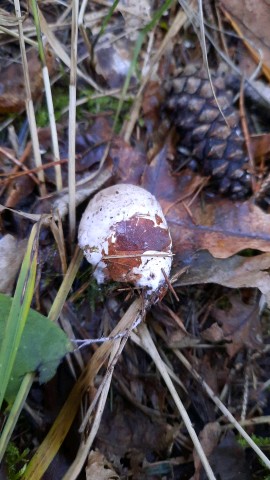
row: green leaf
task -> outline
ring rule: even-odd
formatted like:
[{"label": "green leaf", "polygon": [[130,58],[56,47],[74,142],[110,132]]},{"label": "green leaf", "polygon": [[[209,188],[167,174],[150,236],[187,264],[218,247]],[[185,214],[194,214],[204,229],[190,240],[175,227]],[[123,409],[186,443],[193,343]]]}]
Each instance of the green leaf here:
[{"label": "green leaf", "polygon": [[39,233],[43,220],[33,225],[29,239],[26,252],[23,261],[16,287],[14,296],[8,317],[4,325],[3,339],[0,345],[0,408],[4,398],[16,357],[22,334],[25,326],[34,292],[37,265],[38,245],[38,241]]},{"label": "green leaf", "polygon": [[[30,309],[22,336],[21,341],[5,396],[5,399],[10,403],[13,401],[18,391],[24,374],[37,371],[40,383],[46,382],[52,378],[62,358],[73,349],[72,345],[64,332],[46,317],[35,311]],[[3,339],[4,326],[8,318],[12,302],[12,298],[0,293],[0,345]]]}]

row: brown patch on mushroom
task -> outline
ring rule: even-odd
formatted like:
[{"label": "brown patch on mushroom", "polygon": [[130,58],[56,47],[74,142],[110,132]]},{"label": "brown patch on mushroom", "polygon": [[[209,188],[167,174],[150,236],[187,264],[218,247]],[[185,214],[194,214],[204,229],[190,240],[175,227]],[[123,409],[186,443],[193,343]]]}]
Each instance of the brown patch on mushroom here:
[{"label": "brown patch on mushroom", "polygon": [[134,272],[134,268],[138,268],[141,264],[141,255],[148,250],[160,252],[169,251],[171,240],[167,229],[156,227],[153,221],[144,217],[134,216],[129,219],[116,223],[111,236],[108,240],[108,253],[107,257],[117,256],[117,258],[103,258],[111,278],[115,281],[137,282],[141,278],[141,274]]},{"label": "brown patch on mushroom", "polygon": [[138,216],[132,216],[130,219],[116,223],[114,227],[115,237],[115,255],[119,250],[124,251],[133,251],[142,253],[148,250],[159,251],[167,251],[171,243],[171,240],[167,229],[156,227],[153,220]]},{"label": "brown patch on mushroom", "polygon": [[[144,252],[136,252],[118,251],[119,258],[110,258],[104,259],[107,269],[110,278],[115,281],[120,282],[126,282],[135,283],[141,278],[141,274],[137,272],[136,274],[133,269],[141,265],[141,254]],[[131,257],[128,255],[135,255],[135,257]]]}]

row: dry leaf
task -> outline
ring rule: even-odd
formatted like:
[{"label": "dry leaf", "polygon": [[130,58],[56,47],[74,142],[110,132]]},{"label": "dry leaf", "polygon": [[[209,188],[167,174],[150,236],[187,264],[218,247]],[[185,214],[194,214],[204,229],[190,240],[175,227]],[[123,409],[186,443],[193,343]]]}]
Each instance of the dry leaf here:
[{"label": "dry leaf", "polygon": [[262,59],[267,72],[270,73],[270,31],[269,27],[270,21],[270,12],[269,3],[264,0],[244,0],[240,2],[237,0],[221,0],[220,4],[223,8],[225,12],[228,12],[231,18],[234,23],[234,27],[239,34],[242,34],[250,49],[258,62],[259,60],[259,52],[262,52]]},{"label": "dry leaf", "polygon": [[263,346],[261,338],[261,328],[258,304],[252,305],[244,303],[238,295],[234,294],[229,297],[231,308],[225,310],[215,307],[211,310],[211,315],[222,324],[222,329],[224,333],[224,339],[232,343],[226,344],[227,351],[230,357],[232,357],[244,346],[257,350],[261,349]]},{"label": "dry leaf", "polygon": [[88,458],[88,463],[86,469],[86,480],[116,480],[120,478],[113,469],[110,463],[106,459],[104,455],[97,451],[91,451]]},{"label": "dry leaf", "polygon": [[240,251],[251,248],[265,252],[270,252],[270,225],[269,216],[265,213],[250,200],[243,202],[234,202],[226,198],[217,199],[205,198],[203,203],[200,196],[191,201],[192,197],[205,180],[189,170],[182,171],[180,175],[172,175],[167,159],[168,145],[165,145],[146,168],[141,181],[141,185],[157,197],[163,209],[170,228],[173,242],[174,254],[183,256],[194,253],[200,250],[208,250],[214,256],[220,258],[227,258]]},{"label": "dry leaf", "polygon": [[13,179],[10,183],[7,194],[7,197],[5,201],[5,206],[10,208],[14,208],[22,201],[24,201],[27,196],[33,191],[35,184],[32,178],[28,175],[24,175],[17,178]]},{"label": "dry leaf", "polygon": [[[173,275],[172,281],[175,286],[196,284],[205,283],[215,283],[232,288],[258,288],[265,296],[268,305],[270,305],[270,276],[268,272],[270,265],[270,254],[263,254],[248,258],[236,255],[230,258],[221,260],[215,259],[207,252],[199,252],[191,258],[187,257],[185,262],[189,262],[189,266],[187,270],[183,272],[179,278],[177,272]],[[181,273],[181,264],[180,271]]]},{"label": "dry leaf", "polygon": [[118,5],[118,9],[121,13],[124,19],[125,23],[125,33],[127,37],[134,41],[137,39],[139,32],[151,19],[151,12],[153,5],[153,0],[121,0]]},{"label": "dry leaf", "polygon": [[97,445],[100,451],[106,454],[107,458],[111,459],[114,455],[118,455],[124,458],[131,452],[135,459],[135,455],[142,459],[149,455],[154,455],[154,452],[158,452],[165,451],[171,444],[174,433],[172,428],[164,419],[159,423],[153,423],[149,417],[140,411],[133,408],[127,408],[120,404],[112,411],[105,410],[97,437]]},{"label": "dry leaf", "polygon": [[201,204],[200,199],[196,199],[192,204],[188,210],[183,203],[179,203],[171,208],[166,217],[171,230],[174,248],[174,253],[192,252],[203,249],[209,250],[212,255],[219,258],[226,258],[240,251],[247,249],[253,249],[260,250],[264,252],[270,252],[270,225],[269,216],[249,200],[243,203],[237,202],[233,202],[228,199],[215,200],[203,205]]},{"label": "dry leaf", "polygon": [[[110,88],[118,88],[122,86],[130,69],[134,53],[135,43],[141,30],[151,19],[152,1],[146,0],[141,0],[137,1],[131,0],[123,0],[118,3],[116,8],[121,14],[123,18],[114,16],[113,21],[113,26],[109,28],[99,37],[94,50],[94,60],[96,73],[102,77]],[[134,85],[136,82],[136,76],[133,71],[129,85]],[[99,27],[92,27],[92,32],[98,34],[99,32]]]},{"label": "dry leaf", "polygon": [[8,234],[1,238],[0,243],[0,292],[2,293],[11,294],[15,281],[25,253],[27,244],[27,240],[17,240],[13,235]]},{"label": "dry leaf", "polygon": [[113,141],[111,146],[110,153],[110,157],[112,160],[115,172],[116,172],[116,183],[131,183],[136,185],[140,185],[140,180],[145,167],[147,161],[146,156],[143,152],[138,149],[132,147],[127,143],[120,137],[116,137]]},{"label": "dry leaf", "polygon": [[219,342],[224,341],[224,333],[221,327],[215,322],[210,327],[206,329],[201,332],[201,337],[205,340],[210,342],[215,343]]},{"label": "dry leaf", "polygon": [[251,146],[254,157],[256,158],[264,156],[268,153],[270,152],[270,133],[266,133],[262,134],[252,135],[250,141],[251,139]]},{"label": "dry leaf", "polygon": [[[209,422],[202,430],[199,435],[200,442],[203,449],[205,453],[208,459],[216,446],[217,446],[221,432],[220,426],[218,422]],[[194,449],[193,453],[194,459],[195,473],[191,480],[200,480],[200,474],[202,467],[200,459],[195,449]]]},{"label": "dry leaf", "polygon": [[[131,67],[134,45],[126,38],[117,39],[113,33],[109,32],[101,36],[95,48],[95,67],[97,74],[102,76],[110,88],[118,88],[122,87],[126,77]],[[131,81],[132,86],[136,81],[136,77],[132,74]]]},{"label": "dry leaf", "polygon": [[193,347],[199,343],[200,341],[199,339],[195,337],[188,333],[186,334],[179,330],[173,333],[172,333],[170,337],[169,336],[168,345],[172,348],[189,348]]},{"label": "dry leaf", "polygon": [[[250,467],[246,457],[244,448],[241,447],[235,438],[235,435],[229,431],[224,435],[219,444],[214,450],[210,456],[209,460],[217,479],[228,480],[250,480],[251,478]],[[201,471],[200,480],[209,480],[205,472]]]},{"label": "dry leaf", "polygon": [[181,176],[172,175],[167,157],[170,146],[165,144],[153,159],[150,164],[146,166],[141,182],[141,185],[156,196],[162,207],[168,221],[170,217],[169,212],[175,208],[182,201],[190,198],[201,184],[205,180],[200,176],[195,174],[190,170],[181,171]]},{"label": "dry leaf", "polygon": [[[7,67],[2,69],[0,75],[0,113],[8,113],[19,112],[25,108],[25,98],[26,100],[22,64],[14,62]],[[36,99],[42,93],[43,87],[43,80],[41,66],[40,62],[38,58],[37,50],[31,49],[27,56],[31,90],[33,99]],[[56,66],[55,59],[51,51],[47,49],[46,52],[46,58],[49,74],[53,72]]]}]

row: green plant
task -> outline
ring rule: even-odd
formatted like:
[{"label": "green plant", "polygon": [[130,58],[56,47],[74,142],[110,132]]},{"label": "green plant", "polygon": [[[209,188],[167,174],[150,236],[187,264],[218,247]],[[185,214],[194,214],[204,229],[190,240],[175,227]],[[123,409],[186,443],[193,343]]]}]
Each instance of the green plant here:
[{"label": "green plant", "polygon": [[24,472],[28,462],[28,457],[30,450],[25,448],[21,453],[13,442],[10,442],[7,448],[5,456],[5,461],[7,470],[8,480],[17,480],[21,478]]},{"label": "green plant", "polygon": [[[252,434],[251,437],[254,442],[258,447],[268,451],[270,450],[270,437],[261,437],[254,434]],[[264,462],[259,458],[258,457],[259,462],[262,466],[262,470],[260,473],[260,480],[270,480],[270,477],[269,470],[266,469],[265,466]],[[248,448],[249,446],[245,439],[242,437],[238,436],[237,440],[240,445],[244,448]]]},{"label": "green plant", "polygon": [[[261,437],[254,434],[252,434],[251,437],[257,446],[260,447],[267,448],[269,451],[270,447],[270,437]],[[248,446],[248,444],[244,438],[240,437],[238,437],[237,441],[243,448],[247,448]]]}]

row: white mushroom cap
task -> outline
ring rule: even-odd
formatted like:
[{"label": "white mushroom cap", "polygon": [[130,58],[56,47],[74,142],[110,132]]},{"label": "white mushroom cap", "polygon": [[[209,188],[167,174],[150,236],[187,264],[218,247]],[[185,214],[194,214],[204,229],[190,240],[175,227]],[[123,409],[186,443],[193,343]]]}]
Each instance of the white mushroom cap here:
[{"label": "white mushroom cap", "polygon": [[162,270],[169,276],[172,262],[171,245],[171,239],[167,224],[160,205],[154,196],[146,190],[140,187],[128,184],[119,184],[105,189],[96,194],[89,203],[82,217],[79,227],[78,241],[80,246],[84,251],[86,259],[95,267],[94,275],[99,284],[110,279],[121,282],[131,282],[137,287],[145,287],[149,293],[158,292],[165,284],[165,279]]}]

